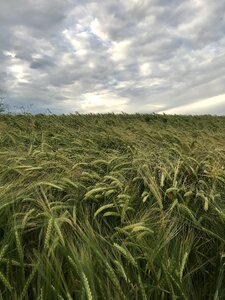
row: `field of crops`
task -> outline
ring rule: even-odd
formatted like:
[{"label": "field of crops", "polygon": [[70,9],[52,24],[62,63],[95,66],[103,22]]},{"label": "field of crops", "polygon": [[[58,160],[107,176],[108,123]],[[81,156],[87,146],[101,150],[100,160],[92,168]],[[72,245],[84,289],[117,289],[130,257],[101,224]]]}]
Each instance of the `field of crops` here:
[{"label": "field of crops", "polygon": [[52,300],[93,299],[120,300],[173,299],[214,300],[225,299],[225,117],[202,116],[128,115],[124,114],[92,115],[35,115],[0,115],[0,299],[40,299]]}]

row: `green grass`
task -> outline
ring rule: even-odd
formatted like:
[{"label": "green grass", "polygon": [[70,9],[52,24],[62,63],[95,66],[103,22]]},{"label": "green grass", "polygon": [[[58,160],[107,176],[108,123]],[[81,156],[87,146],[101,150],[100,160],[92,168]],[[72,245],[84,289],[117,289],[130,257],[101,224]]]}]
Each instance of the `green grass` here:
[{"label": "green grass", "polygon": [[225,117],[205,116],[125,115],[38,115],[0,115],[0,299],[62,299],[119,299],[173,299],[214,300],[225,299]]}]

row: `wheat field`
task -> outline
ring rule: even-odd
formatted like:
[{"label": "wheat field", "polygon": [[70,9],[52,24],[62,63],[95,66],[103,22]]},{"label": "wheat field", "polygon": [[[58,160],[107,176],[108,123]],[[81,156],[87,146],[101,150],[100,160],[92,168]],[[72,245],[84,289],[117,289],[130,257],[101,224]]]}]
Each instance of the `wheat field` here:
[{"label": "wheat field", "polygon": [[77,299],[138,300],[157,299],[217,300],[225,298],[225,117],[207,116],[186,116],[107,114],[91,115],[0,115],[0,299],[26,299],[67,300]]}]

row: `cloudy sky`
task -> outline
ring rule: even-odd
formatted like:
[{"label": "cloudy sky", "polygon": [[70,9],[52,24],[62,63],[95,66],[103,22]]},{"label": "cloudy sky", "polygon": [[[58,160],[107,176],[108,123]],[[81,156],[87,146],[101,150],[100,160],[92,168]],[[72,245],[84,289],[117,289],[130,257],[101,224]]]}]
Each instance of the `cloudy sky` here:
[{"label": "cloudy sky", "polygon": [[189,114],[200,114],[204,113],[225,114],[225,0],[108,0],[91,1],[80,0],[0,0],[0,88],[6,96],[6,102],[10,105],[11,110],[23,107],[33,113],[45,112],[49,109],[52,113],[120,112],[132,113],[137,112],[158,112]]}]

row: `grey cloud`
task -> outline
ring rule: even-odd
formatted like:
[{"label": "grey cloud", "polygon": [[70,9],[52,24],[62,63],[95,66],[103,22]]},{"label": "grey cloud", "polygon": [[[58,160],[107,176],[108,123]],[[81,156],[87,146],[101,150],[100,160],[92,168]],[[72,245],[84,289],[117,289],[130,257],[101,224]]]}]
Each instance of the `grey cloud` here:
[{"label": "grey cloud", "polygon": [[[124,1],[82,1],[42,0],[38,1],[24,0],[19,1],[11,0],[3,0],[0,4],[0,61],[1,65],[0,76],[0,87],[7,89],[8,93],[8,100],[11,105],[32,105],[32,111],[37,112],[47,108],[52,108],[59,112],[74,110],[83,110],[81,101],[86,93],[93,93],[107,91],[130,100],[127,108],[128,112],[145,111],[148,106],[150,111],[161,111],[157,107],[157,103],[167,109],[178,107],[198,100],[225,93],[225,58],[224,54],[225,42],[225,20],[224,15],[225,5],[224,1],[206,2],[201,7],[201,1],[156,0]],[[100,24],[95,33],[91,31],[91,24],[96,18]],[[149,72],[145,73],[141,71],[145,65],[149,63]],[[96,109],[103,110],[103,105],[96,105]],[[69,39],[64,33],[66,29],[69,33]],[[214,111],[220,111],[215,108],[210,108]],[[127,42],[127,46],[123,46],[123,42]]]},{"label": "grey cloud", "polygon": [[53,27],[58,25],[66,16],[66,14],[71,8],[73,6],[71,1],[66,0],[62,1],[58,0],[52,1],[38,0],[40,1],[22,0],[19,2],[16,0],[10,0],[6,1],[1,1],[1,8],[0,12],[1,22],[9,26],[22,25],[28,25],[40,31],[45,30],[41,33],[44,33]]},{"label": "grey cloud", "polygon": [[30,68],[35,69],[44,69],[49,67],[53,67],[56,66],[56,65],[52,59],[52,58],[45,56],[47,57],[44,57],[40,59],[36,59],[31,62],[30,67]]}]

